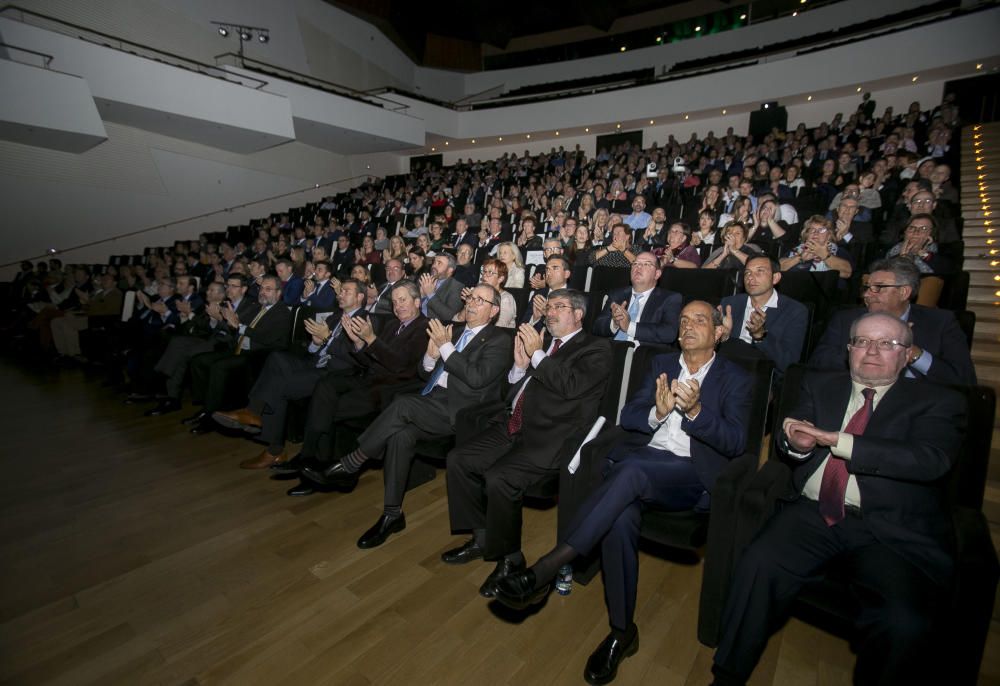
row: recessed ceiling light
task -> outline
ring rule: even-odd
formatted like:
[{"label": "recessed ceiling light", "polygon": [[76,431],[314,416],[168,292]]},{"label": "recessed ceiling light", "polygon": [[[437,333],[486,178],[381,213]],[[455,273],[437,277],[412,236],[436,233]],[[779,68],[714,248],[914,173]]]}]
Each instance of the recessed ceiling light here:
[{"label": "recessed ceiling light", "polygon": [[700,32],[702,27],[699,25],[700,26],[696,26],[695,29],[696,32]]},{"label": "recessed ceiling light", "polygon": [[447,141],[445,141],[444,145],[447,146],[449,145],[449,142]]},{"label": "recessed ceiling light", "polygon": [[655,41],[657,44],[662,43],[662,36],[657,36],[656,41]]},{"label": "recessed ceiling light", "polygon": [[498,141],[501,142],[502,142],[503,138],[501,135],[499,138],[498,136]]},{"label": "recessed ceiling light", "polygon": [[431,150],[433,152],[437,151],[436,150],[436,147],[432,147]]},{"label": "recessed ceiling light", "polygon": [[983,64],[981,63],[977,63],[976,68],[977,70],[981,70],[983,68]]},{"label": "recessed ceiling light", "polygon": [[531,138],[531,134],[526,134],[526,138],[529,139]]},{"label": "recessed ceiling light", "polygon": [[725,109],[724,110],[723,108],[722,113],[724,116],[727,112],[727,110]]},{"label": "recessed ceiling light", "polygon": [[685,120],[688,120],[689,119],[689,115],[686,114],[684,117]]},{"label": "recessed ceiling light", "polygon": [[813,97],[813,95],[812,97],[811,95],[807,97],[807,101],[811,101]]},{"label": "recessed ceiling light", "polygon": [[740,20],[746,20],[747,16],[746,14],[741,14],[740,16]]},{"label": "recessed ceiling light", "polygon": [[589,128],[585,128],[585,132],[589,133]]},{"label": "recessed ceiling light", "polygon": [[620,48],[620,52],[625,52],[626,50],[626,46],[621,46]]},{"label": "recessed ceiling light", "polygon": [[619,122],[616,126],[616,129],[620,129],[621,128],[621,124]]},{"label": "recessed ceiling light", "polygon": [[799,12],[795,11],[792,13],[792,17],[797,17],[798,13]]},{"label": "recessed ceiling light", "polygon": [[476,139],[471,139],[471,143],[474,144],[476,143]]},{"label": "recessed ceiling light", "polygon": [[555,135],[558,136],[560,135],[560,132],[559,131],[555,131]]},{"label": "recessed ceiling light", "polygon": [[857,87],[856,92],[861,92],[862,90],[861,86]]},{"label": "recessed ceiling light", "polygon": [[917,81],[919,77],[917,76],[913,76],[911,80],[911,82],[915,82]]}]

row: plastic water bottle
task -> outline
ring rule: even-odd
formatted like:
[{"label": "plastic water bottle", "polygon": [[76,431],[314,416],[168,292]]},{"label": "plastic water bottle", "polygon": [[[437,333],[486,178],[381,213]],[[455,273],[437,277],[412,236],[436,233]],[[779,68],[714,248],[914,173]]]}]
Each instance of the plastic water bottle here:
[{"label": "plastic water bottle", "polygon": [[567,564],[560,567],[556,578],[555,587],[558,594],[563,596],[570,595],[572,588],[572,581],[573,577],[572,572],[572,566]]}]

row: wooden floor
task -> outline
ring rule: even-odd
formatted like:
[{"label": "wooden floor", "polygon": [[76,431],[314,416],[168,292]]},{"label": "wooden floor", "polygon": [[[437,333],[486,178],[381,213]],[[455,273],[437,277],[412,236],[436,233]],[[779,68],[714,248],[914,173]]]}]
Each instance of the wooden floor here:
[{"label": "wooden floor", "polygon": [[[355,493],[294,499],[283,495],[288,484],[235,466],[259,448],[247,441],[215,435],[194,438],[178,423],[179,415],[149,419],[78,370],[41,374],[0,360],[0,435],[7,437],[0,500],[0,684],[329,684],[346,685],[383,684],[581,684],[585,659],[607,632],[601,582],[575,586],[570,597],[553,596],[541,611],[514,625],[496,614],[476,590],[491,568],[483,562],[456,568],[441,564],[438,554],[460,540],[449,535],[444,481],[441,476],[406,495],[407,529],[376,550],[360,551],[354,541],[381,513],[381,472],[366,473]],[[618,684],[709,684],[712,651],[697,643],[695,631],[701,568],[698,562],[674,562],[643,555],[638,608],[641,649],[620,668]],[[849,684],[853,658],[845,643],[794,619],[771,643],[752,684]],[[531,560],[554,543],[555,512],[530,509],[525,514],[525,551]],[[992,637],[982,683],[1000,683],[1000,644]]]}]

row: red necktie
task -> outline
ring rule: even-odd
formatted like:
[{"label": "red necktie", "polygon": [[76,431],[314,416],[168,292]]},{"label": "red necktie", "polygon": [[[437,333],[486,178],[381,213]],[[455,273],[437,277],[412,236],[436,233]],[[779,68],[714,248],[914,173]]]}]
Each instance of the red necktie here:
[{"label": "red necktie", "polygon": [[[518,398],[508,423],[508,434],[512,436],[521,431],[523,420],[523,409],[525,392],[522,385],[522,391]],[[561,345],[561,339],[554,339],[551,350],[546,356],[553,356]],[[529,383],[526,379],[525,384]]]},{"label": "red necktie", "polygon": [[[831,526],[842,520],[845,516],[844,501],[849,476],[846,466],[846,461],[836,457],[831,454],[826,464],[821,483],[819,495],[819,511],[827,525]],[[866,387],[862,392],[864,399],[864,405],[851,417],[843,432],[855,435],[862,435],[873,412],[873,398],[876,390]]]}]

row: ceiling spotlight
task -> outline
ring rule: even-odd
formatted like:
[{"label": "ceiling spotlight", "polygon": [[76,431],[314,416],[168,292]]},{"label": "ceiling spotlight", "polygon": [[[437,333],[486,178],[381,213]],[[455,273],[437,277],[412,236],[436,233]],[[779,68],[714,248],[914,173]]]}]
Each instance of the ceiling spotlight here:
[{"label": "ceiling spotlight", "polygon": [[799,12],[795,11],[792,13],[792,17],[797,17],[798,13]]},{"label": "ceiling spotlight", "polygon": [[621,125],[619,122],[616,126],[616,129],[621,129]]},{"label": "ceiling spotlight", "polygon": [[626,50],[626,46],[621,46],[620,48],[620,52],[625,52]]},{"label": "ceiling spotlight", "polygon": [[983,68],[983,64],[981,63],[977,63],[976,65],[976,69],[979,70],[980,70]]},{"label": "ceiling spotlight", "polygon": [[560,132],[559,131],[555,131],[555,135],[558,136],[560,135]]},{"label": "ceiling spotlight", "polygon": [[689,115],[686,114],[684,117],[685,120],[688,120],[689,119]]},{"label": "ceiling spotlight", "polygon": [[913,76],[911,80],[911,82],[915,82],[917,81],[919,77],[917,76]]},{"label": "ceiling spotlight", "polygon": [[658,44],[662,43],[663,38],[661,37],[663,36],[657,36],[656,41],[654,41]]},{"label": "ceiling spotlight", "polygon": [[436,152],[436,147],[432,147],[431,150],[432,152]]},{"label": "ceiling spotlight", "polygon": [[811,96],[807,96],[807,101],[811,101],[813,96],[809,95]]},{"label": "ceiling spotlight", "polygon": [[856,92],[861,92],[862,90],[861,86],[857,87]]},{"label": "ceiling spotlight", "polygon": [[653,119],[649,120],[650,125],[653,125],[655,123]]},{"label": "ceiling spotlight", "polygon": [[474,144],[476,143],[476,139],[471,139],[471,143]]},{"label": "ceiling spotlight", "polygon": [[700,32],[702,28],[699,24],[698,26],[695,27],[695,31],[698,32]]},{"label": "ceiling spotlight", "polygon": [[258,39],[260,43],[265,44],[269,42],[269,35],[267,34],[262,33],[258,35]]},{"label": "ceiling spotlight", "polygon": [[722,113],[724,116],[727,112],[727,110],[725,109],[724,110],[723,108]]},{"label": "ceiling spotlight", "polygon": [[498,142],[502,142],[503,138],[502,136],[500,137],[498,137]]},{"label": "ceiling spotlight", "polygon": [[740,16],[740,20],[746,20],[747,16],[746,14],[741,14]]},{"label": "ceiling spotlight", "polygon": [[221,36],[226,37],[229,35],[229,30],[227,27],[223,26],[219,26],[218,31],[218,32]]},{"label": "ceiling spotlight", "polygon": [[246,41],[252,40],[252,35],[249,30],[245,29],[240,29],[240,36],[241,40]]},{"label": "ceiling spotlight", "polygon": [[585,132],[588,133],[589,133],[589,128],[585,128]]},{"label": "ceiling spotlight", "polygon": [[529,139],[531,138],[531,134],[526,134],[526,138]]}]

